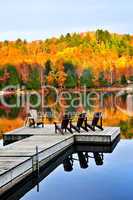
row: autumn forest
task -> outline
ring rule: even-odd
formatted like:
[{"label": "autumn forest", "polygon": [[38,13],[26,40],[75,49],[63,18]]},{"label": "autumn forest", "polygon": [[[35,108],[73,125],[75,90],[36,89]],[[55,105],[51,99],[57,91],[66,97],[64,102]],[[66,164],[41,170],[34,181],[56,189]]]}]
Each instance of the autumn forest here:
[{"label": "autumn forest", "polygon": [[113,33],[109,33],[108,31],[98,30],[95,32],[77,33],[62,35],[57,38],[54,37],[50,39],[28,42],[25,40],[18,39],[15,41],[8,41],[0,42],[0,89],[8,85],[18,85],[16,84],[24,85],[28,89],[39,89],[42,82],[56,87],[72,88],[85,86],[89,88],[96,87],[119,86],[125,85],[127,82],[127,80],[133,80],[133,36],[127,34],[123,35]]}]

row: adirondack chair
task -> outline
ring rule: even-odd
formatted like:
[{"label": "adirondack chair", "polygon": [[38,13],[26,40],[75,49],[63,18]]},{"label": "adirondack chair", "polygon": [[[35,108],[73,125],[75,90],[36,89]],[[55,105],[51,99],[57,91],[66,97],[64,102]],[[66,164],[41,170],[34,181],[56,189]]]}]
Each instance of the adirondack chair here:
[{"label": "adirondack chair", "polygon": [[56,122],[54,122],[55,126],[55,132],[56,134],[59,130],[59,133],[64,134],[64,131],[67,132],[67,130],[71,133],[73,133],[72,129],[69,127],[70,121],[70,116],[66,114],[66,116],[65,114],[62,120],[61,125],[60,127]]},{"label": "adirondack chair", "polygon": [[90,125],[87,121],[87,119],[86,117],[85,123],[85,127],[88,128],[89,128],[93,131],[95,131],[95,129],[96,127],[100,129],[100,130],[104,130],[102,124],[102,113],[100,112],[96,112],[95,114],[94,112],[93,118],[91,123]]},{"label": "adirondack chair", "polygon": [[43,116],[38,115],[37,110],[33,109],[31,109],[28,114],[28,115],[27,119],[26,124],[28,123],[30,128],[31,127],[33,126],[35,128],[37,126],[42,125],[42,127],[44,127]]},{"label": "adirondack chair", "polygon": [[86,113],[81,113],[78,118],[76,126],[72,124],[72,121],[70,121],[70,128],[75,130],[80,133],[80,129],[82,128],[84,130],[88,132],[88,129],[86,125],[85,127],[86,117]]}]

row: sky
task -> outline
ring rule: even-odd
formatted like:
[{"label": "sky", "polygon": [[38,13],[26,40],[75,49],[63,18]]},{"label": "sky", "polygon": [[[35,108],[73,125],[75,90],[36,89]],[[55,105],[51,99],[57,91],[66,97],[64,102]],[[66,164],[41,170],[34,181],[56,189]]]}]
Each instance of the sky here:
[{"label": "sky", "polygon": [[18,38],[29,40],[29,41],[34,40],[45,39],[49,37],[56,36],[70,32],[79,32],[94,31],[99,28],[106,29],[112,32],[125,33],[133,34],[133,27],[132,23],[133,15],[133,0],[0,0],[0,40],[14,40]]}]

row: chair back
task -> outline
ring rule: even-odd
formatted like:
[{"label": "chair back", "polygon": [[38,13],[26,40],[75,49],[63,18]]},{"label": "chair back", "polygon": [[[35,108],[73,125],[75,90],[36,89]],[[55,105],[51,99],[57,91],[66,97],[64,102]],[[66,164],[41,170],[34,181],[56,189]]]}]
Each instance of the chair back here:
[{"label": "chair back", "polygon": [[62,120],[61,127],[62,129],[66,129],[69,123],[70,119],[71,118],[67,115],[64,115],[63,119]]},{"label": "chair back", "polygon": [[79,115],[77,123],[77,127],[79,127],[80,128],[83,124],[86,119],[86,113],[83,113]]},{"label": "chair back", "polygon": [[33,109],[32,108],[29,112],[30,115],[36,122],[38,118],[37,110]]},{"label": "chair back", "polygon": [[101,118],[102,120],[102,113],[101,112],[98,112],[94,113],[94,114],[92,122],[92,126],[96,126],[98,123]]}]

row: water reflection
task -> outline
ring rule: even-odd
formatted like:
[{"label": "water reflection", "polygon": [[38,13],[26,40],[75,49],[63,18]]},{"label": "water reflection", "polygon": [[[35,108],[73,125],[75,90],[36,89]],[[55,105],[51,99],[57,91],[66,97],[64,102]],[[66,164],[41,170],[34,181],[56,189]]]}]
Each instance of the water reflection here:
[{"label": "water reflection", "polygon": [[73,163],[74,159],[73,159],[72,155],[70,155],[64,159],[63,162],[64,171],[69,172],[73,170]]},{"label": "water reflection", "polygon": [[89,164],[89,159],[94,159],[96,164],[96,165],[100,166],[98,165],[103,165],[103,161],[104,157],[103,153],[95,152],[91,153],[93,154],[91,155],[87,152],[81,152],[77,153],[78,155],[78,159],[75,160],[78,160],[81,168],[84,169],[88,168]]},{"label": "water reflection", "polygon": [[[119,93],[113,92],[99,92],[99,97],[98,99],[95,93],[91,94],[88,102],[88,96],[86,96],[90,93],[82,94],[81,92],[81,101],[80,101],[76,92],[70,92],[72,98],[68,99],[64,97],[66,95],[62,96],[61,104],[58,103],[52,106],[51,106],[55,101],[55,95],[53,92],[49,93],[45,96],[43,101],[45,102],[46,107],[37,106],[37,110],[43,112],[45,117],[45,123],[53,123],[53,121],[61,120],[63,115],[68,112],[73,116],[73,120],[77,120],[77,116],[80,112],[84,112],[88,113],[88,117],[91,121],[93,113],[99,111],[103,113],[104,120],[103,123],[106,126],[121,126],[121,133],[123,138],[133,138],[133,123],[131,123],[133,120],[133,94],[127,91],[123,93],[123,91]],[[22,100],[26,98],[24,93],[22,97],[20,94],[20,106],[13,108],[8,108],[0,103],[0,132],[2,133],[11,129],[16,128],[19,126],[23,126],[27,111],[27,106],[21,106]],[[16,102],[17,98],[13,93],[12,95],[5,97],[7,103],[12,104]],[[37,98],[33,95],[31,95],[30,98],[31,103],[36,104]],[[72,106],[72,101],[76,107]],[[77,100],[73,101],[75,97]],[[12,120],[17,120],[17,124],[16,122]]]},{"label": "water reflection", "polygon": [[[79,161],[74,161],[73,166],[73,170],[70,172],[65,172],[64,174],[64,169],[61,165],[55,170],[45,179],[40,183],[40,191],[41,192],[37,193],[35,188],[24,196],[22,199],[25,200],[37,200],[35,199],[43,200],[44,198],[47,200],[56,199],[61,200],[74,199],[79,200],[83,199],[86,200],[90,199],[97,200],[116,200],[120,199],[123,200],[128,199],[132,199],[133,193],[132,187],[133,183],[133,167],[132,169],[133,163],[132,155],[133,149],[133,140],[122,140],[118,145],[113,152],[109,154],[104,152],[101,147],[96,150],[92,148],[97,152],[103,153],[104,157],[103,164],[98,166],[95,162],[94,158],[89,158],[88,168],[84,169],[80,167]],[[88,152],[89,155],[94,156],[92,152]],[[77,153],[72,155],[77,159]]]},{"label": "water reflection", "polygon": [[113,152],[120,139],[121,138],[117,138],[117,140],[111,145],[98,146],[90,145],[89,146],[85,144],[73,146],[59,156],[55,158],[50,162],[46,165],[42,166],[40,170],[39,176],[35,173],[31,175],[22,181],[18,184],[12,189],[1,196],[0,197],[1,200],[10,200],[14,199],[16,200],[22,198],[27,193],[31,190],[36,187],[36,192],[39,188],[39,183],[44,179],[46,179],[46,180],[43,181],[47,181],[46,177],[48,177],[59,166],[63,168],[64,172],[72,174],[70,173],[75,170],[75,161],[79,165],[81,169],[87,169],[89,165],[89,160],[92,159],[94,160],[97,167],[104,165],[103,158],[104,160],[104,154],[108,154]]},{"label": "water reflection", "polygon": [[80,166],[82,169],[86,169],[88,166],[88,161],[89,161],[88,157],[88,153],[86,152],[78,152],[77,155],[78,155],[78,159]]}]

